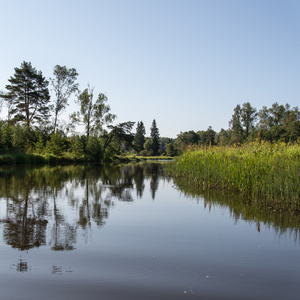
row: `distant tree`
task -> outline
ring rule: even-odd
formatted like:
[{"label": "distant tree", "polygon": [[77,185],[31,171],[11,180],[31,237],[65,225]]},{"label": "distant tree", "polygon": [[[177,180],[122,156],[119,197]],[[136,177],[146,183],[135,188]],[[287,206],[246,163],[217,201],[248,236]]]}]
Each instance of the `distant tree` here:
[{"label": "distant tree", "polygon": [[152,147],[153,155],[155,156],[159,154],[160,144],[159,140],[160,136],[159,135],[159,131],[157,127],[155,119],[154,119],[152,123],[150,134],[151,139],[152,143]]},{"label": "distant tree", "polygon": [[254,127],[254,121],[256,120],[257,116],[256,108],[253,108],[249,102],[247,102],[243,104],[241,110],[241,121],[244,128],[245,137],[247,138],[249,136],[250,132]]},{"label": "distant tree", "polygon": [[168,143],[166,146],[166,154],[167,156],[171,156],[171,157],[176,155],[176,151],[173,143]]},{"label": "distant tree", "polygon": [[129,121],[127,122],[121,123],[115,126],[109,125],[108,126],[109,130],[111,131],[107,134],[103,147],[103,153],[113,140],[113,139],[117,140],[118,144],[123,143],[127,147],[132,147],[133,139],[134,141],[134,136],[131,132],[134,122]]},{"label": "distant tree", "polygon": [[46,144],[46,152],[50,154],[52,154],[58,156],[62,155],[62,154],[65,149],[64,140],[60,133],[58,131],[54,134],[51,134],[50,139]]},{"label": "distant tree", "polygon": [[233,113],[232,118],[229,122],[231,139],[231,143],[241,143],[243,140],[243,129],[241,123],[241,109],[240,105],[237,105],[234,110],[234,115]]},{"label": "distant tree", "polygon": [[84,124],[85,128],[87,140],[88,140],[91,133],[95,135],[104,131],[103,126],[112,123],[116,117],[116,115],[110,113],[110,106],[106,104],[108,99],[103,93],[99,93],[97,100],[93,102],[94,93],[93,92],[94,88],[89,87],[79,94],[77,102],[80,106],[80,111],[73,113],[70,117],[75,124]]},{"label": "distant tree", "polygon": [[218,133],[216,138],[217,140],[217,144],[221,146],[227,145],[229,141],[229,135],[228,131],[222,128],[221,129],[219,133]]},{"label": "distant tree", "polygon": [[297,106],[287,112],[284,124],[285,134],[285,138],[286,142],[292,142],[297,141],[297,140],[300,136],[300,112],[298,107]]},{"label": "distant tree", "polygon": [[21,126],[20,124],[16,124],[18,125],[13,126],[12,131],[12,145],[14,150],[21,151],[26,151],[28,135],[29,134],[28,129],[27,127]]},{"label": "distant tree", "polygon": [[42,72],[33,68],[30,62],[23,61],[20,68],[15,68],[15,74],[8,81],[11,83],[5,87],[9,92],[0,96],[8,102],[9,108],[9,115],[13,117],[11,121],[18,122],[23,122],[29,127],[35,122],[44,122],[48,120],[49,116],[49,103],[50,99],[48,87],[48,81],[42,76]]},{"label": "distant tree", "polygon": [[13,149],[12,138],[12,125],[8,123],[4,123],[6,124],[3,124],[1,132],[1,140],[2,150],[8,151]]},{"label": "distant tree", "polygon": [[71,140],[70,152],[76,156],[76,157],[80,157],[84,155],[84,148],[79,136],[73,136]]},{"label": "distant tree", "polygon": [[177,136],[174,143],[175,149],[177,149],[179,153],[183,153],[188,146],[193,145],[197,145],[199,140],[200,139],[198,134],[192,130],[184,132],[180,132]]},{"label": "distant tree", "polygon": [[206,131],[204,130],[200,130],[202,131],[197,131],[198,140],[198,144],[201,145],[207,145],[207,129]]},{"label": "distant tree", "polygon": [[263,131],[269,130],[270,128],[269,117],[270,119],[268,107],[264,106],[259,110],[257,114],[258,118],[258,122],[257,126],[258,130]]},{"label": "distant tree", "polygon": [[167,150],[166,149],[167,144],[172,143],[174,143],[174,139],[166,137],[161,137],[159,140],[160,146],[160,150],[162,153]]},{"label": "distant tree", "polygon": [[209,145],[215,145],[215,141],[216,133],[212,128],[213,127],[209,126],[206,132],[207,132],[207,139],[206,144]]},{"label": "distant tree", "polygon": [[42,154],[44,151],[44,147],[45,149],[43,137],[40,133],[38,136],[38,140],[35,145],[35,152],[38,154]]},{"label": "distant tree", "polygon": [[[268,109],[269,113],[269,126],[271,127],[275,125],[283,125],[286,114],[286,109],[283,105],[279,105],[276,101],[273,105],[272,103],[272,107]],[[287,106],[288,108],[288,105]]]},{"label": "distant tree", "polygon": [[90,136],[87,144],[86,149],[87,154],[94,158],[94,159],[99,160],[101,159],[102,155],[102,149],[98,138],[94,136]]},{"label": "distant tree", "polygon": [[143,122],[142,121],[137,123],[136,133],[134,137],[134,147],[135,149],[138,153],[144,149],[145,137],[146,132],[145,129]]},{"label": "distant tree", "polygon": [[50,78],[53,89],[55,93],[54,108],[54,119],[53,132],[56,132],[57,125],[59,116],[65,109],[68,104],[68,99],[72,94],[78,90],[78,83],[75,82],[77,78],[78,74],[75,68],[71,68],[69,69],[65,66],[56,65],[53,70],[54,78]]},{"label": "distant tree", "polygon": [[147,138],[144,144],[144,150],[142,150],[140,154],[143,156],[149,156],[147,155],[152,156],[153,154],[152,144],[152,140],[151,138]]}]

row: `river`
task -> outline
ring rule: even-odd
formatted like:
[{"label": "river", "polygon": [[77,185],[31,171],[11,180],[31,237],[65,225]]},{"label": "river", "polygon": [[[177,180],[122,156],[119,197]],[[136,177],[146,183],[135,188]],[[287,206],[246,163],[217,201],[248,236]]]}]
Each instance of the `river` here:
[{"label": "river", "polygon": [[238,196],[217,191],[197,192],[164,175],[164,163],[144,163],[118,167],[84,166],[0,167],[0,300],[55,299],[92,299],[154,299],[281,299],[300,299],[300,267],[299,216],[258,209],[242,201]]}]

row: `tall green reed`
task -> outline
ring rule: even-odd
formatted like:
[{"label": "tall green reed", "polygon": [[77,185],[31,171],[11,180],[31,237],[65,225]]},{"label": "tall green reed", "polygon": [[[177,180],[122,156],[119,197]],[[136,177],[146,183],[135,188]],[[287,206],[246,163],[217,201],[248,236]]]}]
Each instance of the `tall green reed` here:
[{"label": "tall green reed", "polygon": [[271,205],[275,207],[287,206],[297,210],[300,209],[299,205],[300,189],[300,145],[274,144],[263,142],[256,142],[238,147],[205,147],[190,149],[171,163],[167,171],[174,176],[178,176],[196,184],[203,189],[213,186],[240,192],[245,199],[264,205]]}]

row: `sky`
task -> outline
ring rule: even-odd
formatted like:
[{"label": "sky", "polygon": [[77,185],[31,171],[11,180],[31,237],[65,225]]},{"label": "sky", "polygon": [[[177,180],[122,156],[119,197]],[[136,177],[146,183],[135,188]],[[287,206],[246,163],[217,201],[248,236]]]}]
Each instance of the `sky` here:
[{"label": "sky", "polygon": [[[96,94],[103,93],[107,96],[112,113],[117,115],[116,123],[131,121],[143,121],[148,137],[153,119],[155,119],[161,137],[176,138],[180,132],[205,130],[210,126],[218,133],[221,128],[228,129],[228,123],[237,104],[248,102],[258,110],[265,106],[269,107],[276,102],[280,104],[289,103],[292,107],[300,105],[300,0],[294,0],[80,0],[0,0],[0,34],[1,38],[0,57],[0,90],[4,91],[10,77],[14,75],[14,68],[19,67],[23,61],[29,62],[48,79],[53,76],[53,67],[57,65],[75,68],[79,74],[78,81],[81,91],[89,85],[93,87]],[[69,114],[80,109],[74,101],[76,96],[71,96],[68,107],[60,118],[67,121]]]}]

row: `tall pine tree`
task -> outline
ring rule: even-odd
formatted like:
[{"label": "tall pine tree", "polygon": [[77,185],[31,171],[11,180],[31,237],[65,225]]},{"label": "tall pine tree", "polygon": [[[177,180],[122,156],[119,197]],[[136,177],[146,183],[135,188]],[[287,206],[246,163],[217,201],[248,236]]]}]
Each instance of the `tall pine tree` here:
[{"label": "tall pine tree", "polygon": [[135,149],[138,153],[144,149],[145,137],[145,133],[146,133],[144,125],[142,121],[137,123],[136,133],[134,139],[134,147]]},{"label": "tall pine tree", "polygon": [[159,131],[157,127],[155,119],[154,119],[152,123],[150,136],[152,141],[152,147],[151,145],[152,150],[152,154],[155,156],[159,154],[160,144],[159,137],[160,139]]},{"label": "tall pine tree", "polygon": [[9,113],[12,118],[11,121],[18,122],[22,122],[29,127],[35,123],[42,123],[48,120],[49,116],[49,105],[50,97],[48,87],[48,82],[43,76],[41,71],[38,71],[28,62],[23,61],[20,68],[15,68],[15,74],[8,80],[10,84],[5,86],[8,92],[0,97],[4,98],[8,102],[10,109]]}]

